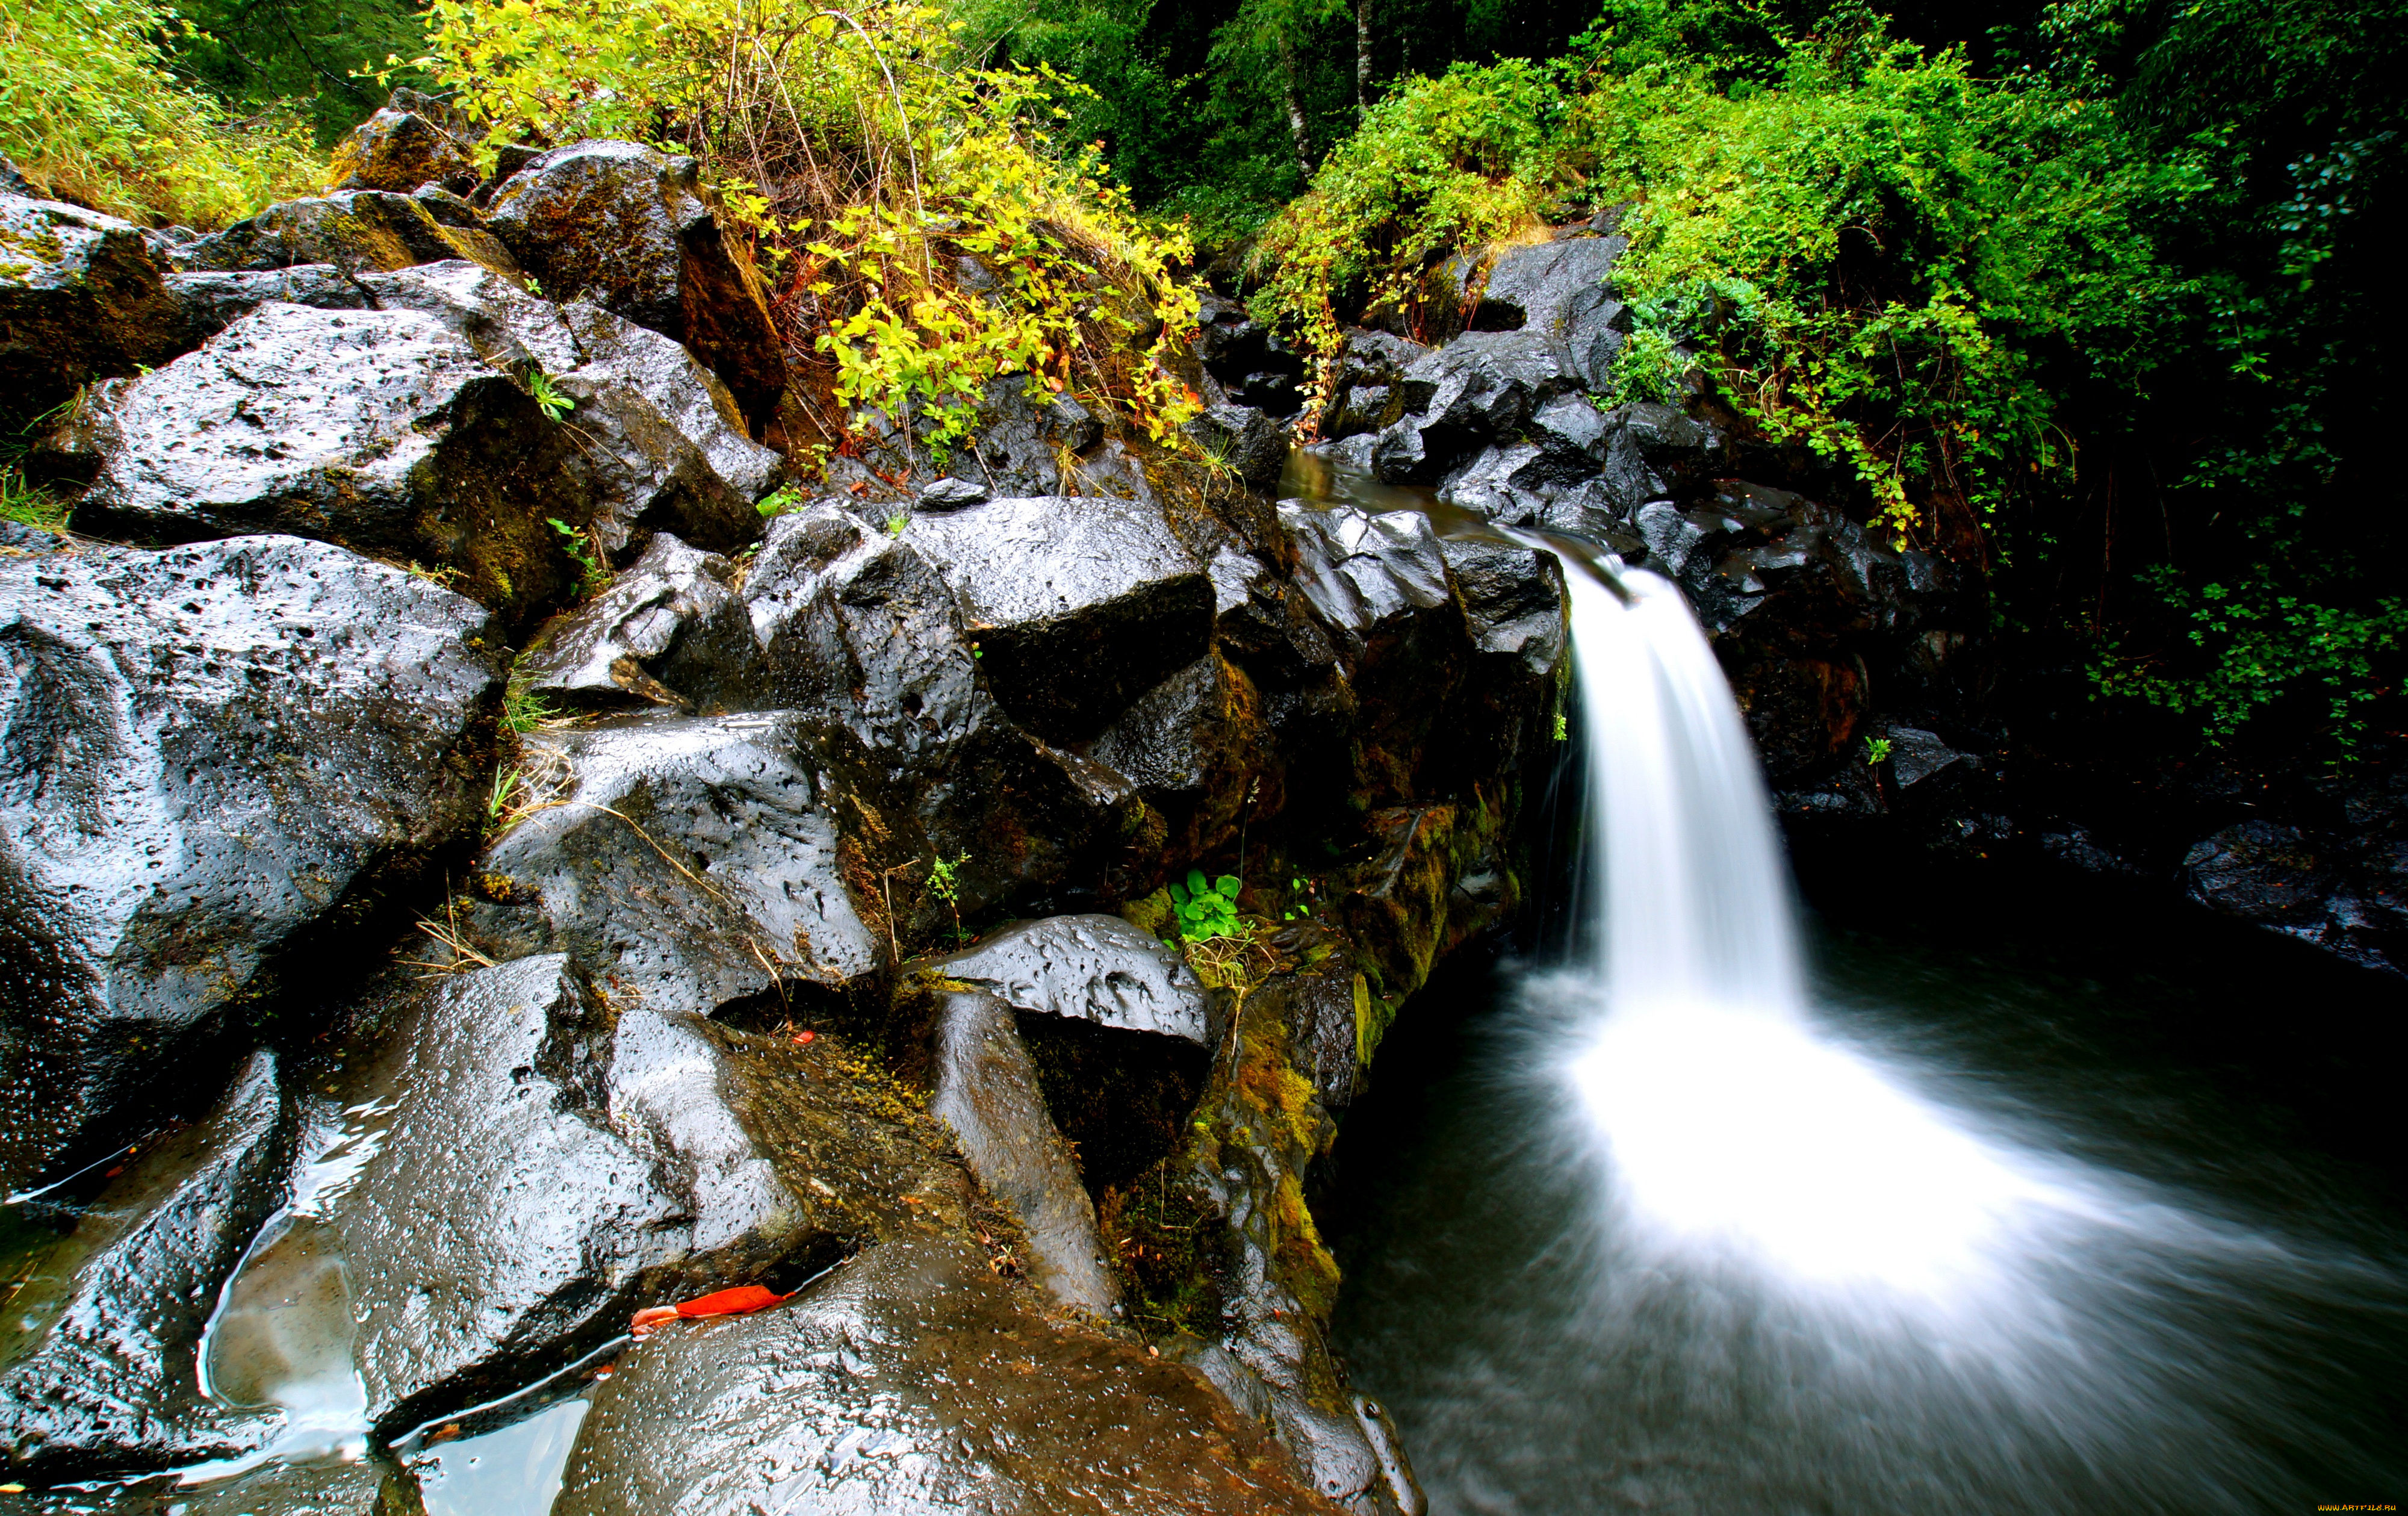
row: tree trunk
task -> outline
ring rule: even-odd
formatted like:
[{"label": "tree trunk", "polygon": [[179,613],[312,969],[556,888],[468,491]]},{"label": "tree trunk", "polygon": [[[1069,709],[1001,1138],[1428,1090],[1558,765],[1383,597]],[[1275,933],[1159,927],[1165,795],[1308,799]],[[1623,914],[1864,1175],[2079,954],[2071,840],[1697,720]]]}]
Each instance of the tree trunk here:
[{"label": "tree trunk", "polygon": [[1297,164],[1302,179],[1309,182],[1312,174],[1306,117],[1301,103],[1295,53],[1291,40],[1283,33],[1279,40],[1279,55],[1282,68],[1285,107],[1291,130]]},{"label": "tree trunk", "polygon": [[1371,0],[1355,0],[1356,53],[1355,58],[1355,82],[1358,115],[1367,110],[1369,104],[1373,41],[1371,20]]}]

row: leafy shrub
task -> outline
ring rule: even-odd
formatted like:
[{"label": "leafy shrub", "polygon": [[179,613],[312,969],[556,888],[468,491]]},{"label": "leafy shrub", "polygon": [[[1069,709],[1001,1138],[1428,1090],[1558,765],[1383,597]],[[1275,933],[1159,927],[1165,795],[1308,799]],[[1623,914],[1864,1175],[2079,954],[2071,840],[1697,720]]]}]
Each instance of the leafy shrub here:
[{"label": "leafy shrub", "polygon": [[1203,943],[1216,938],[1240,937],[1246,934],[1236,908],[1242,884],[1235,876],[1223,876],[1210,882],[1199,870],[1190,869],[1184,881],[1174,881],[1168,886],[1180,934],[1189,943]]},{"label": "leafy shrub", "polygon": [[1183,237],[1145,224],[1091,161],[1058,152],[1044,130],[1080,88],[1047,72],[949,68],[952,33],[934,9],[888,0],[840,12],[788,0],[646,0],[604,11],[568,0],[437,0],[430,9],[430,55],[419,60],[476,117],[538,137],[624,136],[697,155],[773,283],[772,303],[796,359],[824,355],[834,397],[846,408],[932,418],[939,451],[964,433],[987,381],[1013,372],[1124,415],[1159,441],[1173,442],[1195,404],[1163,362],[1193,335],[1197,297],[1173,272],[1191,254]]},{"label": "leafy shrub", "polygon": [[41,192],[140,221],[213,228],[243,216],[269,200],[310,192],[322,181],[324,164],[298,115],[279,106],[238,120],[213,97],[184,86],[170,70],[166,44],[192,28],[169,7],[152,0],[0,0],[0,149]]}]

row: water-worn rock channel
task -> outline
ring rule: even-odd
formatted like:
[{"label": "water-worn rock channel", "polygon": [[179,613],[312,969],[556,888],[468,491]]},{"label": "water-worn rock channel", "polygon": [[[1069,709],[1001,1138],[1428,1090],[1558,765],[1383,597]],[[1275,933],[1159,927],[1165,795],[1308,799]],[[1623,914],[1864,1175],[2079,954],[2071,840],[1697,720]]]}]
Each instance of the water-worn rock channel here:
[{"label": "water-worn rock channel", "polygon": [[[1980,607],[1946,563],[1880,544],[1699,408],[1591,402],[1622,336],[1611,217],[1475,259],[1451,342],[1360,331],[1319,399],[1325,447],[1290,458],[1298,365],[1231,302],[1210,299],[1188,378],[1209,405],[1181,451],[1013,377],[988,385],[977,429],[950,450],[912,417],[864,417],[853,444],[801,479],[786,360],[753,272],[685,161],[622,141],[546,150],[477,189],[342,189],[196,238],[0,193],[8,423],[46,422],[30,466],[77,500],[69,534],[6,526],[0,551],[0,1511],[345,1512],[1422,1511],[1411,1434],[1457,1457],[1410,1400],[1400,1434],[1333,1347],[1342,1275],[1323,1234],[1340,1131],[1434,973],[1544,924],[1581,727],[1617,714],[1574,698],[1565,561],[1610,549],[1692,607],[1737,690],[1781,808],[1802,824],[2005,850],[2054,822],[2013,820],[1978,719]],[[2400,961],[2373,841],[2282,897],[2281,929],[2377,969]],[[435,132],[401,96],[345,150],[366,183]],[[628,1335],[636,1313],[749,1284],[779,1303]],[[1182,951],[1177,914],[1204,899],[1255,924]],[[1877,730],[1901,757],[1879,775],[1852,755]]]}]

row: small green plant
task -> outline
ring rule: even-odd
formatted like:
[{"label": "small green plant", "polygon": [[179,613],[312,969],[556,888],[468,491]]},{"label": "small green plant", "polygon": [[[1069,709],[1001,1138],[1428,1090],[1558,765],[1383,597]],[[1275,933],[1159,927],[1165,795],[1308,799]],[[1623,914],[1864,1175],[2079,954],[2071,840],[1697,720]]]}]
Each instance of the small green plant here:
[{"label": "small green plant", "polygon": [[792,509],[801,502],[801,493],[794,484],[786,484],[756,502],[756,511],[765,518],[772,518]]},{"label": "small green plant", "polygon": [[573,528],[558,518],[547,518],[547,522],[564,540],[564,550],[581,570],[581,592],[589,597],[609,585],[611,574],[607,563],[593,539],[589,529]]},{"label": "small green plant", "polygon": [[889,536],[898,538],[903,536],[909,525],[909,516],[902,513],[887,518],[884,527]]},{"label": "small green plant", "polygon": [[947,905],[953,918],[955,942],[967,941],[968,935],[963,927],[959,917],[958,901],[959,887],[958,871],[970,858],[965,851],[949,862],[940,854],[935,855],[931,865],[928,881],[929,892]]},{"label": "small green plant", "polygon": [[560,718],[565,712],[525,681],[514,680],[505,690],[503,724],[512,733],[522,735],[538,730],[544,723]]},{"label": "small green plant", "polygon": [[1565,741],[1569,739],[1567,714],[1559,712],[1553,717],[1552,733],[1553,739],[1556,741]]},{"label": "small green plant", "polygon": [[464,577],[462,570],[455,566],[440,565],[430,568],[412,559],[407,570],[411,576],[439,587],[452,588]]},{"label": "small green plant", "polygon": [[526,293],[540,297],[543,292],[539,279],[532,275],[524,277],[524,288]]},{"label": "small green plant", "polygon": [[538,369],[530,371],[528,380],[529,393],[549,420],[555,422],[562,422],[576,404],[573,398],[558,390],[551,376]]},{"label": "small green plant", "polygon": [[484,825],[489,834],[502,829],[513,818],[514,803],[525,786],[525,776],[523,767],[513,766],[495,773],[489,793],[485,808]]},{"label": "small green plant", "polygon": [[1308,917],[1312,911],[1309,899],[1310,887],[1305,880],[1300,877],[1294,877],[1291,881],[1292,903],[1282,914],[1282,921],[1295,921]]},{"label": "small green plant", "polygon": [[1190,944],[1245,935],[1237,913],[1237,900],[1243,885],[1239,878],[1226,875],[1209,882],[1199,870],[1190,869],[1184,882],[1173,881],[1169,888],[1182,937]]},{"label": "small green plant", "polygon": [[1876,765],[1890,760],[1893,745],[1890,738],[1876,737],[1867,738],[1865,762],[1869,766]]},{"label": "small green plant", "polygon": [[20,470],[0,470],[0,518],[36,529],[56,533],[65,531],[68,508],[46,491],[29,484]]}]

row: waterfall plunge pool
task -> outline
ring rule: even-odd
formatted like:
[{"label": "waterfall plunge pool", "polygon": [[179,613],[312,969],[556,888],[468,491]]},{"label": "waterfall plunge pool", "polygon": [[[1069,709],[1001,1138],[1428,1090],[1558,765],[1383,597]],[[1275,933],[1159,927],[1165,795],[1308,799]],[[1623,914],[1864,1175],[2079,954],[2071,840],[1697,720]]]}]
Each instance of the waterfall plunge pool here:
[{"label": "waterfall plunge pool", "polygon": [[2408,1470],[2408,1178],[2378,1026],[2398,1017],[2396,988],[2239,929],[1987,869],[1926,878],[1832,868],[1827,892],[1810,866],[1812,1008],[1801,1026],[1766,1030],[1713,1016],[1616,1026],[1597,1008],[1595,978],[1509,960],[1443,973],[1398,1023],[1331,1157],[1325,1212],[1347,1279],[1335,1335],[1358,1388],[1389,1405],[1437,1513],[2024,1513],[2071,1516],[2312,1510],[2319,1502],[2399,1501]]}]

